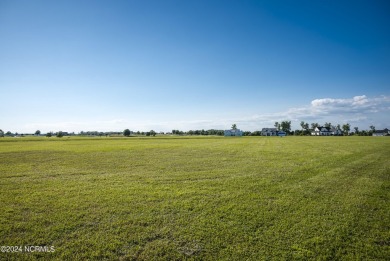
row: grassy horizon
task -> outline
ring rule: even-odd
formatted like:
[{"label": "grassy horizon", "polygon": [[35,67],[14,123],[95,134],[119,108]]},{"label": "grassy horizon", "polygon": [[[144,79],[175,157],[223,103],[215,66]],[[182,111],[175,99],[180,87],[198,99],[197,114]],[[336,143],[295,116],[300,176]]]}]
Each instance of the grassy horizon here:
[{"label": "grassy horizon", "polygon": [[346,259],[365,259],[386,260],[390,255],[390,162],[388,158],[390,151],[390,139],[385,137],[196,137],[133,137],[129,138],[85,137],[56,137],[0,138],[0,178],[2,210],[0,214],[0,241],[2,246],[38,245],[55,247],[54,253],[0,253],[0,259],[27,260],[38,258],[61,260],[74,259],[99,259],[142,260],[159,259],[180,260],[184,259],[207,260],[318,259],[323,260]]}]

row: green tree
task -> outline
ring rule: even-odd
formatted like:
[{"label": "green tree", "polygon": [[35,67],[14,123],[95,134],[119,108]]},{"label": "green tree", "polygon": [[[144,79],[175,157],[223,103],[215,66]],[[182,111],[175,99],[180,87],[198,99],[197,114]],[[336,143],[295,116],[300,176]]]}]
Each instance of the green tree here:
[{"label": "green tree", "polygon": [[306,122],[302,121],[301,120],[300,125],[303,131],[304,129],[305,131],[305,123]]},{"label": "green tree", "polygon": [[309,123],[305,123],[304,121],[301,121],[300,125],[302,129],[301,135],[302,133],[302,135],[306,135],[310,134],[309,129]]},{"label": "green tree", "polygon": [[123,135],[127,137],[129,137],[131,133],[129,129],[125,129],[123,132]]},{"label": "green tree", "polygon": [[311,129],[314,130],[315,130],[316,127],[319,127],[319,124],[317,123],[311,123]]},{"label": "green tree", "polygon": [[47,134],[46,132],[46,137],[52,137],[52,132],[48,132]]},{"label": "green tree", "polygon": [[373,125],[369,126],[370,130],[368,133],[369,136],[373,136],[372,135],[375,131],[375,127],[376,126]]},{"label": "green tree", "polygon": [[4,137],[4,133],[3,130],[0,129],[0,137]]},{"label": "green tree", "polygon": [[152,137],[156,136],[156,132],[153,130],[150,131],[150,136],[154,136]]},{"label": "green tree", "polygon": [[342,127],[343,131],[345,135],[349,135],[348,134],[350,130],[350,125],[348,122],[346,125],[345,123]]},{"label": "green tree", "polygon": [[305,134],[306,135],[310,135],[309,127],[309,123],[305,123],[304,129],[305,129],[304,135]]},{"label": "green tree", "polygon": [[39,136],[41,133],[40,129],[39,131],[38,129],[35,133],[35,135]]},{"label": "green tree", "polygon": [[282,121],[280,125],[281,128],[284,132],[289,133],[291,129],[291,121]]},{"label": "green tree", "polygon": [[280,122],[275,122],[274,127],[278,130],[280,130],[280,126],[281,127],[279,123]]},{"label": "green tree", "polygon": [[323,125],[326,126],[324,127],[331,128],[332,124],[328,122],[327,122]]},{"label": "green tree", "polygon": [[359,133],[358,127],[354,127],[355,133],[355,135],[358,135]]},{"label": "green tree", "polygon": [[63,137],[63,133],[64,132],[60,131],[58,133],[57,131],[56,137],[61,138]]},{"label": "green tree", "polygon": [[237,125],[235,124],[233,124],[231,128],[234,130],[238,129],[237,128]]}]

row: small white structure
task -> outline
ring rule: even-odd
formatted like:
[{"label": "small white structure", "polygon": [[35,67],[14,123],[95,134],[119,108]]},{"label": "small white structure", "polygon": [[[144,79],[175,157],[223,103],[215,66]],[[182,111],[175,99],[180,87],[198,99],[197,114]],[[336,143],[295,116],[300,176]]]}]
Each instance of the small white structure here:
[{"label": "small white structure", "polygon": [[277,136],[278,134],[278,130],[275,128],[263,128],[261,132],[261,135],[264,136]]},{"label": "small white structure", "polygon": [[243,134],[243,132],[239,129],[233,129],[229,130],[225,130],[224,132],[224,136],[226,137],[227,136],[242,136]]},{"label": "small white structure", "polygon": [[333,127],[332,128],[328,127],[318,126],[320,127],[316,127],[312,132],[311,135],[316,136],[337,136],[342,135],[342,131]]},{"label": "small white structure", "polygon": [[387,128],[383,130],[375,130],[375,132],[373,132],[372,136],[385,136],[390,135],[390,132]]}]

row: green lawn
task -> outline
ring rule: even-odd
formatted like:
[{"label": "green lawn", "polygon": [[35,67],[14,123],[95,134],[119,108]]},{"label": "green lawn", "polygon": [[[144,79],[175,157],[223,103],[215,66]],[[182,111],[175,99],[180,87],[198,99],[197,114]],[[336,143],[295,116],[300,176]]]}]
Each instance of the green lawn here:
[{"label": "green lawn", "polygon": [[29,260],[37,258],[64,260],[86,259],[135,260],[192,260],[279,260],[304,259],[327,260],[388,260],[390,254],[390,137],[253,137],[231,138],[218,137],[142,138],[0,138],[0,246],[55,246],[53,253],[0,253],[0,260]]}]

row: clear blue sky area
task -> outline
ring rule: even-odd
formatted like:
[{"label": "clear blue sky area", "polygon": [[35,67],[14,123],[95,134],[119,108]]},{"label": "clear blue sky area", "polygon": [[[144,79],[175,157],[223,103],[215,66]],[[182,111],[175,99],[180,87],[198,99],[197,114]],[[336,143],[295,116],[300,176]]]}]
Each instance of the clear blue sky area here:
[{"label": "clear blue sky area", "polygon": [[152,129],[159,131],[199,129],[227,129],[235,122],[240,129],[253,131],[272,126],[274,121],[291,120],[297,129],[300,121],[319,122],[346,123],[366,129],[373,123],[377,128],[390,126],[390,1],[36,1],[0,0],[0,129],[13,132],[56,131],[121,130],[127,128],[146,131]]}]

